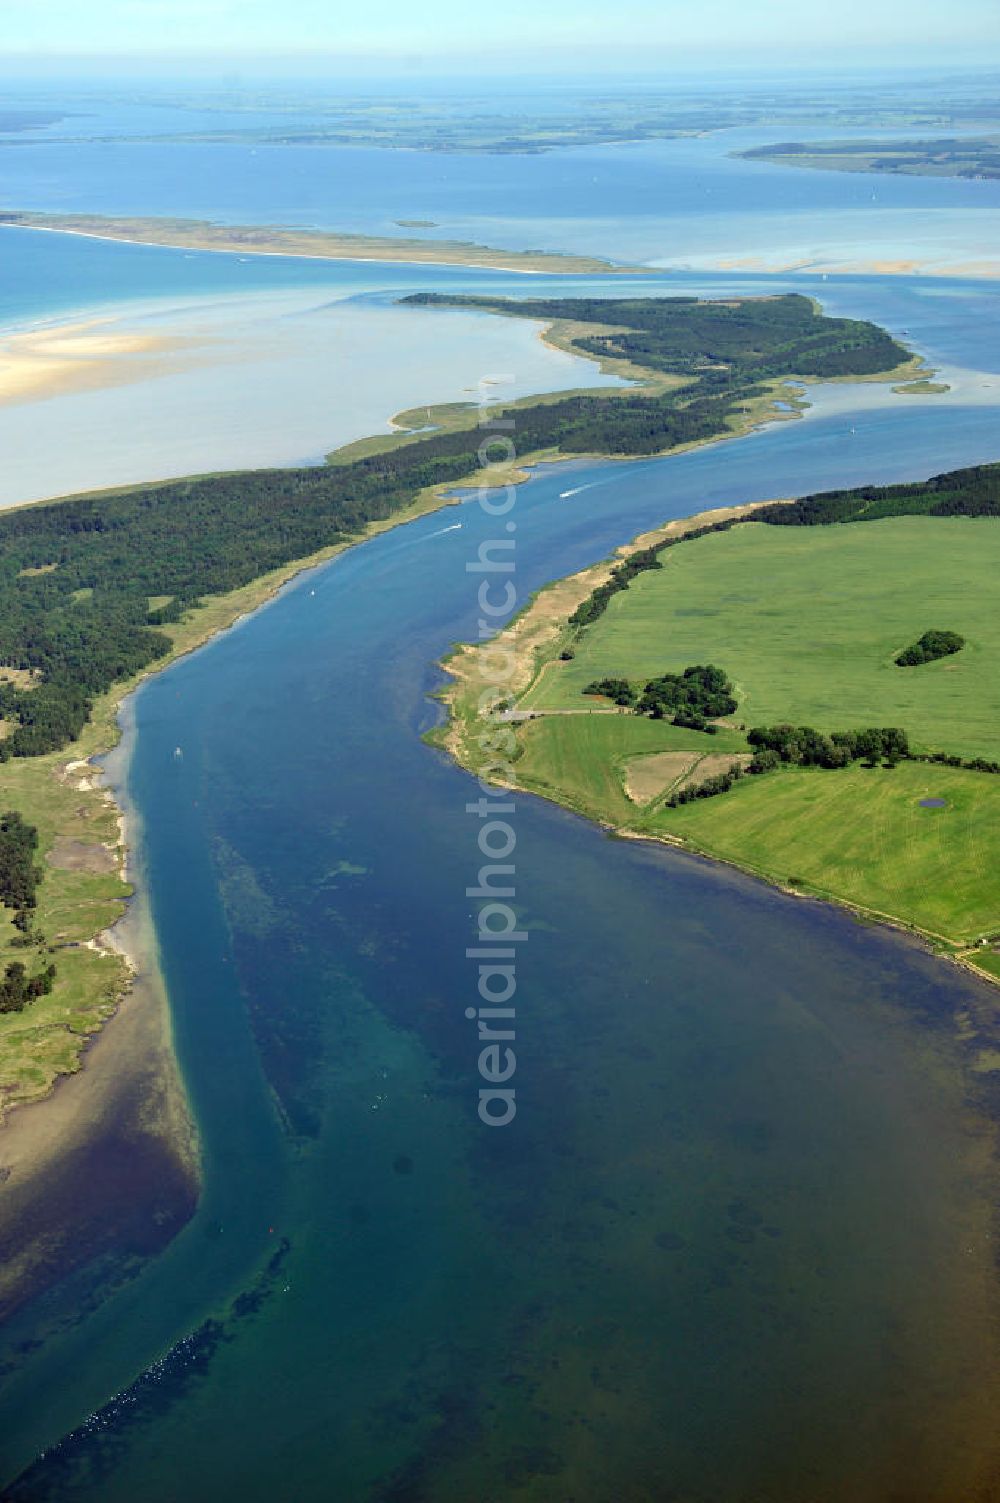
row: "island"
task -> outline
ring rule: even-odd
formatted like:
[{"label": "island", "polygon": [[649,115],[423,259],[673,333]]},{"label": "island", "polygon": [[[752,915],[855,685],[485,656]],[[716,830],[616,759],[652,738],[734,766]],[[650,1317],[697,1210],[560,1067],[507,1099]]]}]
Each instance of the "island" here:
[{"label": "island", "polygon": [[768,162],[781,165],[816,169],[900,175],[943,176],[978,179],[1000,179],[1000,136],[898,140],[843,140],[779,143],[757,147],[733,153],[744,160]]}]

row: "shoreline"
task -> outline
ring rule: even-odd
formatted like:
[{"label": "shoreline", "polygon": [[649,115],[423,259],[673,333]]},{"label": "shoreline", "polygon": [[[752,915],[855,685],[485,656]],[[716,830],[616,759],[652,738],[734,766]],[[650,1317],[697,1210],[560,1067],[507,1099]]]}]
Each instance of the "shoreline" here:
[{"label": "shoreline", "polygon": [[131,701],[143,684],[265,607],[292,581],[380,532],[458,500],[444,496],[421,499],[397,517],[370,526],[361,537],[295,561],[226,596],[212,597],[179,631],[171,653],[97,701],[93,716],[69,758],[65,751],[32,761],[45,762],[56,777],[69,766],[86,786],[77,790],[113,809],[122,839],[121,864],[133,888],[115,919],[81,941],[81,948],[118,958],[127,973],[113,1006],[83,1036],[71,1064],[55,1073],[40,1094],[0,1105],[0,1187],[5,1213],[0,1224],[0,1319],[51,1286],[50,1269],[57,1263],[59,1278],[101,1251],[106,1211],[124,1220],[131,1208],[118,1185],[108,1188],[95,1174],[85,1208],[73,1193],[79,1161],[100,1161],[103,1142],[116,1146],[124,1134],[132,1150],[137,1188],[154,1179],[159,1200],[146,1233],[162,1240],[141,1254],[163,1250],[198,1210],[202,1184],[200,1136],[174,1046],[169,999],[143,872],[141,819],[124,794],[134,723]]},{"label": "shoreline", "polygon": [[[46,765],[62,776],[72,763],[90,764],[113,753],[124,736],[120,718],[130,698],[148,678],[160,673],[266,605],[292,580],[375,536],[446,506],[461,504],[466,490],[523,483],[541,465],[654,461],[701,447],[745,438],[769,424],[800,419],[810,404],[795,392],[786,411],[775,408],[776,390],[792,380],[806,388],[815,380],[792,376],[769,383],[766,393],[747,408],[731,430],[650,454],[636,455],[535,451],[519,456],[511,463],[499,462],[463,481],[429,487],[399,512],[379,522],[368,524],[359,536],[289,563],[226,595],[211,596],[183,622],[167,629],[173,644],[168,654],[96,700],[91,718],[68,759],[65,751],[5,764],[0,780],[18,767]],[[586,358],[634,383],[656,390],[663,380],[621,359],[584,353]],[[57,1082],[74,1071],[60,1071],[45,1092],[7,1104],[0,1093],[0,1134],[11,1112],[45,1104]],[[121,953],[127,965],[132,958],[126,949],[120,950],[112,932],[127,912],[127,907],[118,920],[93,932],[89,937],[96,947]],[[537,337],[559,351],[573,348],[558,320],[543,324]],[[894,371],[853,379],[868,382],[894,380],[912,367],[923,366],[923,358],[917,354]],[[94,788],[95,795],[111,803],[127,842],[127,813],[106,789]],[[392,447],[417,435],[405,429],[384,436]],[[361,440],[331,452],[325,462],[330,462],[371,440]],[[49,505],[88,494],[74,494],[31,501],[25,505]],[[528,395],[508,405],[513,408],[539,400]],[[154,485],[171,483],[167,479],[132,483]],[[396,413],[390,421],[407,415]]]},{"label": "shoreline", "polygon": [[[115,854],[120,879],[133,889],[119,916],[80,945],[120,962],[125,971],[111,1013],[83,1037],[73,1071],[57,1074],[43,1096],[9,1106],[0,1122],[5,1210],[0,1248],[0,1309],[5,1317],[48,1286],[48,1270],[56,1261],[62,1277],[103,1253],[105,1220],[129,1213],[132,1184],[141,1185],[147,1172],[159,1175],[150,1217],[131,1234],[149,1252],[166,1245],[190,1218],[199,1203],[202,1181],[200,1143],[175,1052],[168,994],[160,962],[159,947],[138,858],[141,847],[138,816],[123,793],[122,780],[127,769],[133,723],[122,700],[119,745],[64,764],[78,793],[103,802],[114,812],[119,836]],[[114,1185],[109,1187],[99,1172],[105,1145],[124,1138]],[[73,1193],[75,1180],[91,1162],[95,1167],[85,1205]],[[106,764],[120,751],[121,765],[113,769]]]},{"label": "shoreline", "polygon": [[175,629],[174,645],[167,655],[97,700],[92,718],[68,758],[65,751],[7,764],[0,771],[0,782],[11,767],[44,765],[46,771],[62,778],[67,772],[78,779],[75,790],[112,809],[120,832],[119,873],[134,891],[121,899],[122,912],[80,942],[80,947],[120,958],[128,973],[128,987],[101,1025],[84,1037],[74,1069],[58,1071],[42,1093],[0,1104],[0,1146],[5,1142],[12,1124],[52,1102],[62,1088],[85,1073],[87,1056],[126,1009],[133,988],[155,976],[158,968],[158,944],[142,881],[141,836],[137,814],[124,793],[133,723],[130,703],[143,684],[199,650],[270,604],[290,583],[373,537],[444,507],[461,504],[460,496],[435,489],[398,514],[372,525],[350,542],[333,545],[281,567],[228,594],[211,597]]},{"label": "shoreline", "polygon": [[[612,570],[634,553],[672,537],[679,538],[695,528],[735,517],[751,518],[757,509],[790,502],[782,499],[714,508],[671,521],[639,534],[597,564],[555,580],[537,592],[487,645],[495,650],[498,643],[508,650],[514,665],[507,684],[515,713],[519,701],[535,686],[552,659],[547,656],[569,613],[610,577]],[[980,980],[1000,987],[1000,976],[975,964],[976,947],[923,927],[889,911],[868,906],[817,887],[794,887],[750,862],[700,846],[691,838],[615,824],[545,783],[497,781],[496,786],[540,798],[587,821],[613,838],[651,842],[691,857],[737,871],[785,895],[829,905],[910,938],[936,959],[951,962]],[[489,723],[489,709],[474,716],[463,713],[462,699],[474,680],[480,645],[466,642],[457,644],[437,665],[450,679],[435,696],[447,708],[447,718],[424,737],[474,777],[481,777],[480,765],[470,748],[471,732]],[[530,707],[523,712],[527,720],[537,717]]]},{"label": "shoreline", "polygon": [[829,255],[769,261],[760,256],[734,256],[730,253],[692,260],[679,265],[668,265],[659,261],[648,266],[651,271],[720,275],[728,274],[757,276],[860,277],[951,279],[967,281],[1000,279],[1000,260],[964,260],[952,262],[930,259],[918,260],[878,256],[862,259],[845,258],[831,251]]},{"label": "shoreline", "polygon": [[[733,256],[731,252],[712,253],[692,260],[616,263],[583,253],[506,251],[464,242],[411,241],[402,237],[354,235],[344,232],[261,227],[258,233],[330,240],[329,250],[311,250],[261,246],[236,240],[223,245],[173,238],[167,231],[161,239],[51,223],[52,216],[42,215],[39,224],[27,217],[0,219],[0,227],[74,236],[118,244],[240,257],[269,258],[481,270],[527,275],[640,277],[644,275],[739,274],[768,276],[925,278],[975,281],[1000,279],[1000,259],[920,260],[879,256],[859,259],[836,254],[769,262],[758,256]],[[373,255],[351,245],[354,240],[379,251]],[[227,227],[203,221],[204,228],[224,232]],[[441,254],[416,254],[424,246]],[[157,221],[137,218],[137,224]],[[445,253],[453,243],[456,254]],[[519,264],[521,260],[543,264]]]},{"label": "shoreline", "polygon": [[[78,777],[84,774],[77,788],[112,808],[123,836],[123,870],[134,887],[119,916],[92,932],[83,945],[121,958],[129,971],[129,986],[146,976],[146,958],[129,943],[128,914],[142,892],[141,869],[134,860],[142,845],[132,839],[136,816],[120,793],[127,768],[129,702],[146,681],[168,669],[262,609],[299,576],[321,566],[375,536],[446,507],[463,504],[465,485],[449,483],[420,494],[405,510],[368,527],[352,541],[333,545],[282,567],[229,594],[210,597],[187,621],[172,629],[175,641],[170,653],[96,701],[92,718],[69,756],[66,751],[6,764],[0,771],[0,784],[11,768],[42,764],[60,778],[70,769]],[[42,1093],[5,1103],[0,1098],[0,1146],[12,1118],[46,1106],[64,1082],[81,1074],[86,1053],[127,1004],[127,992],[106,1019],[83,1043],[75,1068],[58,1072]],[[623,456],[563,456],[541,453],[519,456],[516,467],[497,466],[488,479],[490,487],[523,483],[535,469],[545,465],[619,459]],[[101,765],[115,755],[122,757],[122,765],[106,773]],[[734,432],[698,442],[717,443],[742,436]],[[783,420],[796,414],[778,413],[775,418]],[[667,453],[681,453],[688,445]]]},{"label": "shoreline", "polygon": [[[113,924],[103,924],[88,935],[84,946],[117,954],[128,974],[115,1006],[92,1024],[70,1065],[57,1069],[40,1092],[10,1102],[0,1123],[0,1145],[16,1136],[29,1145],[51,1135],[53,1122],[81,1096],[94,1116],[107,1104],[102,1092],[112,1086],[124,1090],[143,1079],[150,1094],[150,1049],[161,1104],[159,1128],[175,1167],[180,1165],[194,1191],[190,1215],[197,1204],[198,1170],[197,1123],[192,1119],[169,1029],[169,1001],[159,968],[151,919],[148,945],[132,944],[137,932],[127,917],[148,914],[141,868],[141,833],[122,793],[123,769],[127,767],[129,700],[147,679],[162,672],[268,604],[291,581],[377,535],[445,507],[460,504],[469,490],[521,482],[540,464],[628,458],[615,455],[569,455],[541,452],[519,456],[513,469],[500,465],[476,472],[465,482],[446,482],[419,493],[408,507],[366,528],[358,536],[289,563],[228,594],[210,597],[185,620],[169,628],[172,650],[135,677],[116,686],[95,703],[91,719],[73,748],[43,757],[8,762],[0,772],[0,780],[29,776],[25,769],[44,769],[57,776],[81,762],[90,768],[118,750],[122,765],[102,775],[89,774],[91,797],[112,808],[119,823],[120,841],[133,891]],[[744,436],[768,422],[798,417],[804,402],[787,411],[775,410],[771,391],[729,431],[655,454],[630,457],[651,460],[698,446]],[[26,1200],[42,1201],[48,1180],[47,1165],[35,1164],[22,1152],[17,1188]],[[87,1124],[77,1113],[74,1129],[59,1140],[59,1156],[64,1163],[81,1143]],[[559,349],[559,330],[546,323],[539,336]],[[145,1051],[135,1049],[134,1041],[146,1031]],[[405,433],[390,437],[405,442]]]},{"label": "shoreline", "polygon": [[[139,216],[124,223],[162,228],[162,233],[128,235],[111,229],[124,222],[108,216],[65,216],[84,221],[87,227],[51,222],[60,216],[40,214],[36,224],[29,213],[12,212],[9,218],[0,217],[0,229],[23,229],[138,246],[235,256],[328,261],[349,261],[368,264],[424,265],[447,268],[456,267],[533,275],[642,275],[652,269],[644,265],[617,265],[601,258],[558,252],[508,252],[468,242],[427,241],[285,227],[224,226],[207,221],[171,221]],[[235,238],[226,242],[226,233],[238,236],[240,230],[271,239],[260,244]],[[307,250],[296,245],[318,243],[326,248]],[[183,223],[191,225],[190,238],[184,239]],[[289,236],[289,246],[279,244],[283,236]],[[224,243],[210,244],[213,235]],[[424,247],[433,254],[418,254]]]}]

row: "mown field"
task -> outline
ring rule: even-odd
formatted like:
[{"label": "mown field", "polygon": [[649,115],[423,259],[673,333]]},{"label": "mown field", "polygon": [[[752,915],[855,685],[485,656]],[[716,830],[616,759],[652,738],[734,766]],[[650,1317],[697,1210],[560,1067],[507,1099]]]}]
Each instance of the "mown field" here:
[{"label": "mown field", "polygon": [[[639,679],[709,661],[723,667],[736,685],[740,719],[749,725],[788,720],[830,730],[870,724],[900,725],[919,747],[967,756],[1000,757],[1000,522],[995,518],[904,517],[822,528],[778,528],[752,523],[682,544],[664,555],[664,567],[641,575],[611,601],[605,614],[582,634],[573,661],[551,663],[521,702],[523,708],[581,708],[585,684],[608,675]],[[953,629],[966,638],[966,648],[953,657],[912,670],[895,667],[894,657],[929,628]]]},{"label": "mown field", "polygon": [[[640,574],[576,640],[573,660],[549,662],[519,704],[521,708],[580,711],[603,702],[581,695],[584,684],[608,674],[638,680],[710,661],[728,670],[740,705],[733,722],[713,737],[631,714],[544,714],[520,727],[517,773],[522,784],[618,828],[668,837],[807,893],[837,899],[917,928],[962,950],[1000,932],[1000,776],[907,761],[896,767],[790,768],[740,781],[730,792],[669,809],[664,801],[684,773],[682,758],[652,755],[688,751],[706,758],[747,749],[742,727],[788,720],[829,730],[893,724],[906,729],[915,747],[1000,760],[1000,521],[994,518],[905,517],[841,526],[780,528],[749,524],[682,544],[665,555],[665,568]],[[911,669],[896,668],[893,657],[932,626],[959,631],[966,647],[952,657]],[[984,969],[1000,976],[1000,956],[991,948],[979,954]],[[649,792],[658,765],[665,769],[662,789]],[[944,808],[924,807],[924,798],[944,799]]]},{"label": "mown field", "polygon": [[[894,769],[855,767],[833,771],[791,768],[760,778],[746,778],[728,794],[666,809],[661,798],[644,805],[633,802],[624,791],[630,763],[661,751],[686,751],[704,757],[746,749],[740,733],[719,734],[710,744],[699,733],[631,715],[551,716],[528,723],[520,733],[524,750],[516,769],[522,783],[609,825],[679,838],[696,849],[743,866],[802,891],[835,898],[888,915],[962,946],[1000,927],[1000,777],[922,763],[904,763]],[[923,798],[944,798],[945,809],[922,807]]]},{"label": "mown field", "polygon": [[[1000,776],[905,762],[892,770],[857,765],[845,770],[789,769],[764,777],[744,780],[730,794],[659,812],[650,819],[648,828],[686,838],[699,849],[745,865],[802,890],[839,898],[898,919],[956,943],[969,943],[1000,925]],[[922,798],[944,798],[945,808],[921,807]]]}]

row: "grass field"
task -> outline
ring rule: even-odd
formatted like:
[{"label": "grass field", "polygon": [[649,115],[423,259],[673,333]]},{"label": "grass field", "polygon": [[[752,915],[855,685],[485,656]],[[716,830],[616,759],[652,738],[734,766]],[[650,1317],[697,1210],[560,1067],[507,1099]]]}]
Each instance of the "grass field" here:
[{"label": "grass field", "polygon": [[[746,867],[781,883],[890,916],[962,947],[1000,928],[1000,777],[933,765],[905,762],[893,770],[855,766],[846,770],[784,769],[765,778],[746,779],[726,795],[673,808],[663,808],[662,797],[640,807],[625,795],[625,779],[630,760],[659,752],[687,750],[706,758],[746,749],[739,732],[721,733],[710,741],[698,733],[638,716],[548,716],[526,723],[520,732],[519,782],[612,827],[673,837],[700,851]],[[921,807],[921,798],[944,798],[945,809]]]},{"label": "grass field", "polygon": [[[647,828],[686,839],[700,850],[755,869],[781,882],[891,916],[962,946],[1000,927],[1000,778],[985,774],[905,762],[893,770],[855,766],[847,770],[791,769],[738,784],[730,794],[653,814]],[[921,808],[921,798],[945,798],[946,808]]]},{"label": "grass field", "polygon": [[82,1044],[116,1008],[127,985],[128,971],[123,958],[88,946],[93,937],[121,916],[129,889],[114,871],[74,870],[49,859],[58,838],[78,843],[84,850],[98,855],[106,848],[115,851],[119,843],[117,813],[99,793],[79,787],[88,769],[62,774],[68,758],[64,753],[60,761],[53,757],[17,761],[0,767],[0,808],[16,807],[39,832],[38,864],[45,874],[39,887],[35,927],[45,944],[24,949],[13,946],[17,933],[8,908],[0,915],[0,967],[19,959],[33,975],[53,960],[58,970],[54,990],[22,1011],[0,1015],[0,1108],[44,1094],[56,1076],[77,1069]]},{"label": "grass field", "polygon": [[[571,639],[555,625],[546,592],[514,625],[510,635],[530,654],[517,707],[546,712],[518,726],[517,782],[619,830],[664,837],[807,894],[830,898],[920,930],[1000,979],[1000,951],[979,941],[1000,938],[1000,776],[907,761],[894,768],[781,769],[765,777],[744,779],[726,794],[669,809],[666,798],[684,776],[693,781],[719,769],[719,757],[747,751],[742,726],[788,720],[828,730],[891,723],[907,729],[914,746],[1000,760],[1000,520],[906,517],[837,527],[782,528],[750,523],[670,548],[662,570],[641,573],[575,641],[575,657],[564,662],[555,654]],[[586,713],[603,702],[582,696],[583,685],[607,674],[641,682],[657,673],[711,661],[729,671],[740,704],[733,724],[711,737],[631,714]],[[968,644],[958,655],[916,668],[899,669],[893,658],[931,626],[960,631]],[[470,722],[456,746],[464,761],[472,744],[474,661],[465,661],[452,712]],[[584,596],[567,581],[557,587],[569,603]],[[943,808],[922,807],[923,798],[944,799]],[[702,758],[692,770],[681,753]]]},{"label": "grass field", "polygon": [[[1000,757],[1000,521],[994,518],[902,518],[823,528],[782,528],[753,523],[679,545],[664,555],[664,568],[640,575],[581,636],[573,661],[549,663],[520,704],[525,708],[581,708],[583,687],[593,679],[616,674],[636,680],[710,661],[724,668],[736,685],[740,719],[749,725],[789,720],[828,730],[871,724],[901,725],[919,747],[971,756]],[[899,669],[892,659],[930,627],[959,631],[968,644],[959,655],[917,668]]]}]

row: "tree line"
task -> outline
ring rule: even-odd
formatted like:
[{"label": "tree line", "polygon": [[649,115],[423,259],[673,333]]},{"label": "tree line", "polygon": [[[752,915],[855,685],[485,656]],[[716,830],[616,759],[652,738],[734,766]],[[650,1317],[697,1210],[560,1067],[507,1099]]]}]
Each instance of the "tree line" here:
[{"label": "tree line", "polygon": [[733,762],[729,768],[702,781],[679,789],[665,800],[665,806],[672,808],[694,801],[728,792],[742,779],[776,771],[784,764],[804,767],[841,768],[861,759],[873,768],[881,761],[890,769],[911,755],[906,732],[896,727],[870,727],[827,734],[810,727],[781,724],[776,726],[751,728],[746,735],[754,754],[748,763]]},{"label": "tree line", "polygon": [[[29,945],[36,937],[29,934],[37,892],[43,874],[35,861],[38,839],[37,829],[26,823],[17,811],[8,811],[0,817],[0,901],[5,907],[15,909],[14,924],[21,932],[15,939],[14,944]],[[34,977],[29,977],[25,965],[18,960],[8,964],[0,981],[0,1013],[19,1011],[32,999],[50,992],[56,975],[56,965],[50,964]]]},{"label": "tree line", "polygon": [[857,760],[864,760],[874,767],[882,759],[887,766],[893,766],[910,755],[909,741],[906,732],[896,727],[869,727],[856,730],[837,731],[827,734],[810,727],[780,724],[772,727],[753,727],[747,733],[747,739],[757,756],[770,753],[769,767],[785,763],[799,766],[844,767]]},{"label": "tree line", "polygon": [[578,628],[589,626],[603,614],[614,595],[626,589],[640,572],[662,567],[661,555],[673,546],[752,522],[778,526],[814,526],[856,522],[903,515],[960,516],[1000,516],[1000,462],[943,474],[922,482],[882,487],[868,486],[811,495],[787,504],[767,504],[748,514],[706,524],[636,552],[613,569],[608,580],[593,590],[568,619],[569,624]]},{"label": "tree line", "polygon": [[4,906],[21,912],[35,907],[37,887],[43,874],[35,861],[38,837],[37,829],[26,823],[17,811],[9,810],[0,817],[0,901]]},{"label": "tree line", "polygon": [[[96,696],[163,657],[170,645],[162,629],[206,596],[228,592],[295,560],[358,537],[366,525],[396,515],[427,487],[457,483],[480,471],[478,428],[411,437],[388,451],[343,464],[210,475],[6,511],[0,514],[0,664],[36,671],[35,687],[0,683],[0,716],[14,728],[0,743],[0,759],[43,754],[78,737]],[[508,314],[579,319],[616,326],[607,335],[621,352],[653,369],[685,374],[685,388],[653,397],[628,392],[607,396],[576,396],[518,407],[518,449],[523,453],[545,449],[568,453],[650,453],[728,431],[733,414],[772,374],[856,374],[897,363],[906,353],[875,325],[824,317],[807,298],[792,296],[711,304],[689,299],[549,300],[495,304]]]}]

